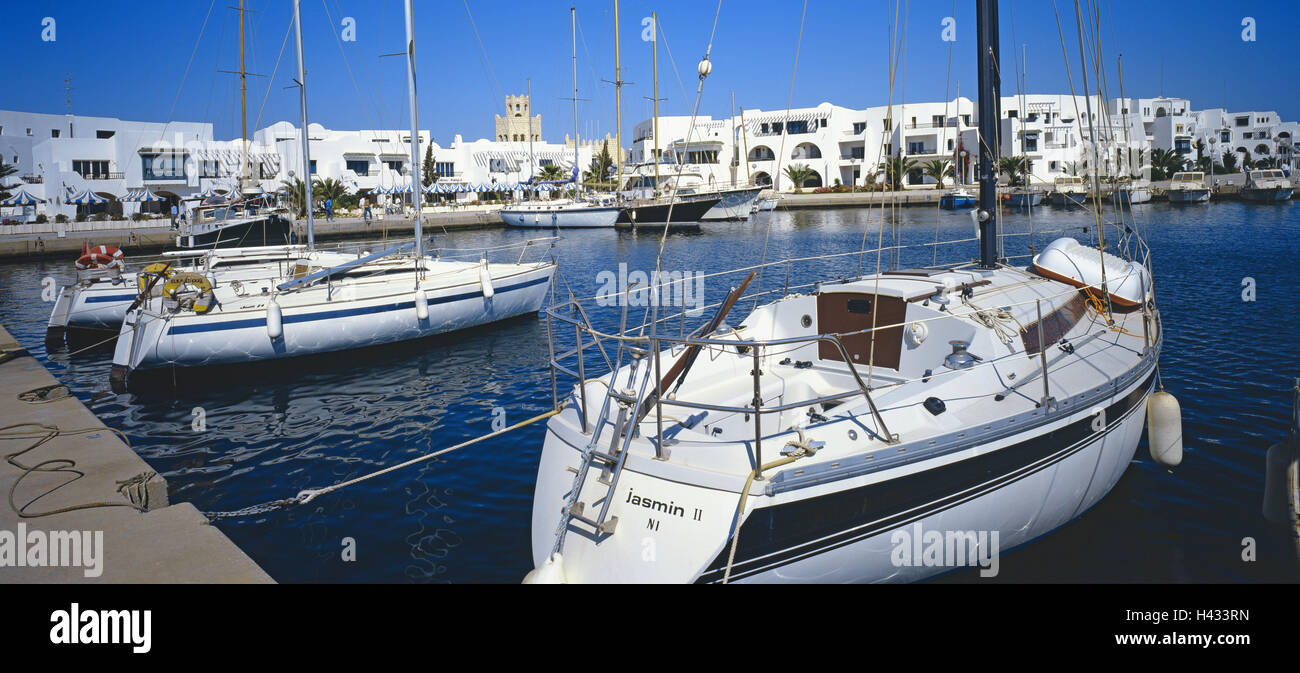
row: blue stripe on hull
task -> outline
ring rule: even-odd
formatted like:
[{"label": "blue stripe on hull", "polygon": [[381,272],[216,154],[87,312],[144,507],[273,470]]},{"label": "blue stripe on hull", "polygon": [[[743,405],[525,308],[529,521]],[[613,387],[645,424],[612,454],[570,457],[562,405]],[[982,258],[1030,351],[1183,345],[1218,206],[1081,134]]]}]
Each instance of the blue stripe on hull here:
[{"label": "blue stripe on hull", "polygon": [[[410,309],[415,306],[414,300],[349,309],[340,309],[315,313],[284,316],[283,322],[287,324],[308,322]],[[206,324],[171,326],[168,331],[169,335],[207,332],[266,326],[265,317]],[[457,302],[482,296],[481,290],[442,297],[428,299],[429,306]],[[522,289],[549,282],[551,277],[547,276],[495,290],[499,293]]]},{"label": "blue stripe on hull", "polygon": [[86,297],[84,301],[86,303],[101,303],[131,301],[135,299],[138,295],[134,294],[102,296],[94,296]]}]

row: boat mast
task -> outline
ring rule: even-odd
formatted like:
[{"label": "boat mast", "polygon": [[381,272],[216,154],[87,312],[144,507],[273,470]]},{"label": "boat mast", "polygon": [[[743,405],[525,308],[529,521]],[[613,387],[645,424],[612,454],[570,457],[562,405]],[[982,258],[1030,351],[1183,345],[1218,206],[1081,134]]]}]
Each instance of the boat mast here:
[{"label": "boat mast", "polygon": [[997,228],[996,224],[997,194],[998,127],[1000,122],[1000,78],[997,61],[999,54],[998,9],[996,0],[977,1],[979,117],[978,131],[980,140],[979,179],[980,193],[979,197],[980,263],[983,268],[994,268],[997,263]]},{"label": "boat mast", "polygon": [[531,77],[527,81],[527,93],[529,102],[528,117],[529,149],[530,162],[529,165],[529,177],[530,193],[535,199],[535,186],[534,182],[535,172],[535,164],[532,121],[531,106]]},{"label": "boat mast", "polygon": [[657,85],[657,49],[658,37],[657,12],[652,12],[653,39],[652,43],[653,77],[653,126],[652,130],[654,142],[654,171],[655,177],[653,195],[657,195],[659,186],[659,164],[660,158],[658,118],[658,105],[659,99]]},{"label": "boat mast", "polygon": [[239,6],[240,20],[240,77],[241,99],[241,137],[242,157],[240,183],[239,188],[242,195],[245,191],[245,187],[248,176],[248,142],[246,108],[246,81],[245,52],[245,13],[244,0],[240,0]]},{"label": "boat mast", "polygon": [[314,226],[312,208],[311,159],[310,161],[306,84],[302,37],[300,0],[294,0],[294,9],[298,73],[298,82],[300,93],[301,134],[300,139],[303,159],[304,205],[306,220],[307,245],[309,250],[314,249]]},{"label": "boat mast", "polygon": [[413,9],[411,0],[405,0],[406,47],[408,67],[408,90],[411,130],[411,169],[412,181],[411,185],[414,209],[413,226],[414,230],[417,277],[422,270],[423,249],[422,232],[422,186],[420,177],[417,93],[413,33]]},{"label": "boat mast", "polygon": [[[614,4],[616,59],[616,69],[614,82],[616,93],[616,142],[617,146],[616,155],[616,172],[617,178],[615,192],[616,198],[622,187],[622,158],[621,131],[622,127],[621,120],[621,88],[623,84],[621,77],[621,55],[619,21],[619,9],[618,0],[614,0]],[[657,24],[655,27],[657,40]]]},{"label": "boat mast", "polygon": [[576,7],[571,6],[572,75],[573,79],[573,95],[572,99],[574,128],[574,172],[573,176],[575,195],[575,200],[581,197],[581,183],[578,178],[579,164],[578,151],[579,139],[577,70],[576,47]]}]

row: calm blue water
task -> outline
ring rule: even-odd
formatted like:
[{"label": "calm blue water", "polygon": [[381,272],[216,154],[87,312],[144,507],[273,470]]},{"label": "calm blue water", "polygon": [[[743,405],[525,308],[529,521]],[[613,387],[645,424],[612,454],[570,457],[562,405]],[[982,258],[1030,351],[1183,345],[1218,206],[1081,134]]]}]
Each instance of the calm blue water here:
[{"label": "calm blue water", "polygon": [[[1137,206],[1135,227],[1145,228],[1153,252],[1158,298],[1168,332],[1161,367],[1164,384],[1182,403],[1186,449],[1183,465],[1171,472],[1151,462],[1144,443],[1122,481],[1100,505],[1057,533],[1003,557],[999,581],[1141,582],[1298,581],[1300,573],[1290,541],[1260,516],[1265,450],[1286,435],[1290,380],[1300,374],[1294,353],[1300,319],[1289,300],[1300,277],[1300,203],[1266,206],[1227,203],[1174,208],[1160,203]],[[73,279],[70,260],[0,264],[0,321],[108,424],[125,432],[139,454],[168,479],[172,502],[189,501],[207,513],[239,510],[363,474],[491,431],[494,406],[513,424],[551,408],[545,322],[533,317],[406,345],[229,373],[220,379],[183,377],[173,387],[120,394],[108,392],[111,346],[73,355],[65,349],[47,353],[41,341],[50,306],[40,301],[40,278]],[[280,582],[518,582],[531,567],[529,535],[531,499],[544,426],[537,424],[471,448],[325,496],[309,505],[219,520],[216,524]],[[665,242],[664,269],[707,273],[757,263],[767,245],[767,260],[859,250],[869,220],[868,247],[875,247],[883,217],[880,208],[766,213],[747,223],[706,224],[699,233],[673,234]],[[616,231],[573,231],[554,250],[564,277],[577,296],[596,295],[600,271],[653,270],[659,236]],[[970,237],[973,230],[967,215],[912,207],[888,216],[884,242],[924,243]],[[1086,241],[1094,235],[1092,215],[1046,208],[1033,213],[1034,239],[1040,247],[1067,228]],[[791,265],[791,284],[855,274],[860,260],[855,256],[836,261]],[[438,244],[449,247],[489,246],[528,238],[524,232],[497,230],[439,236]],[[738,279],[705,282],[706,302],[718,302]],[[974,256],[973,243],[941,247],[940,262]],[[930,249],[904,251],[899,264],[930,264]],[[1243,562],[1240,549],[1246,536],[1257,541],[1258,561]],[[340,554],[345,536],[356,540],[357,561],[343,562]],[[1010,213],[1005,220],[1007,231],[1028,231],[1028,218]],[[1242,278],[1257,281],[1257,302],[1242,302]],[[1030,237],[1008,239],[1007,255],[1023,255]],[[784,270],[767,272],[763,288],[778,288],[786,281]],[[206,433],[191,429],[193,408],[206,409]],[[594,318],[612,329],[618,314],[608,308]],[[942,581],[981,581],[972,573],[959,572]],[[571,329],[556,336],[559,348],[571,345]],[[877,257],[871,253],[862,267],[874,271]]]}]

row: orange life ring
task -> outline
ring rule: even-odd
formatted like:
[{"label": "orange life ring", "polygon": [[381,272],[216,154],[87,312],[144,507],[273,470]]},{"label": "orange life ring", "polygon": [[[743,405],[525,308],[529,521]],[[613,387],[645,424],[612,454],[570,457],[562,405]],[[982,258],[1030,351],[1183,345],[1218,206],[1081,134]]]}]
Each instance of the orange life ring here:
[{"label": "orange life ring", "polygon": [[124,268],[124,252],[113,246],[101,245],[90,249],[75,261],[76,269],[83,270],[97,268],[107,268],[116,267],[120,269]]}]

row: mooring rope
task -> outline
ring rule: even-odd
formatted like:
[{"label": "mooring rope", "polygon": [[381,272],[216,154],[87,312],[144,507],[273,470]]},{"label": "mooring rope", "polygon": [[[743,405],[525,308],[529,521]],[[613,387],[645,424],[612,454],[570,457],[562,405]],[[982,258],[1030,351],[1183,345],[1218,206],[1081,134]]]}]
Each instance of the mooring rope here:
[{"label": "mooring rope", "polygon": [[560,409],[554,409],[502,429],[391,466],[348,480],[324,487],[304,489],[292,498],[281,499],[232,511],[216,512],[204,512],[205,516],[213,520],[239,517],[268,512],[294,505],[306,504],[320,496],[438,457],[545,419],[559,413]]}]

